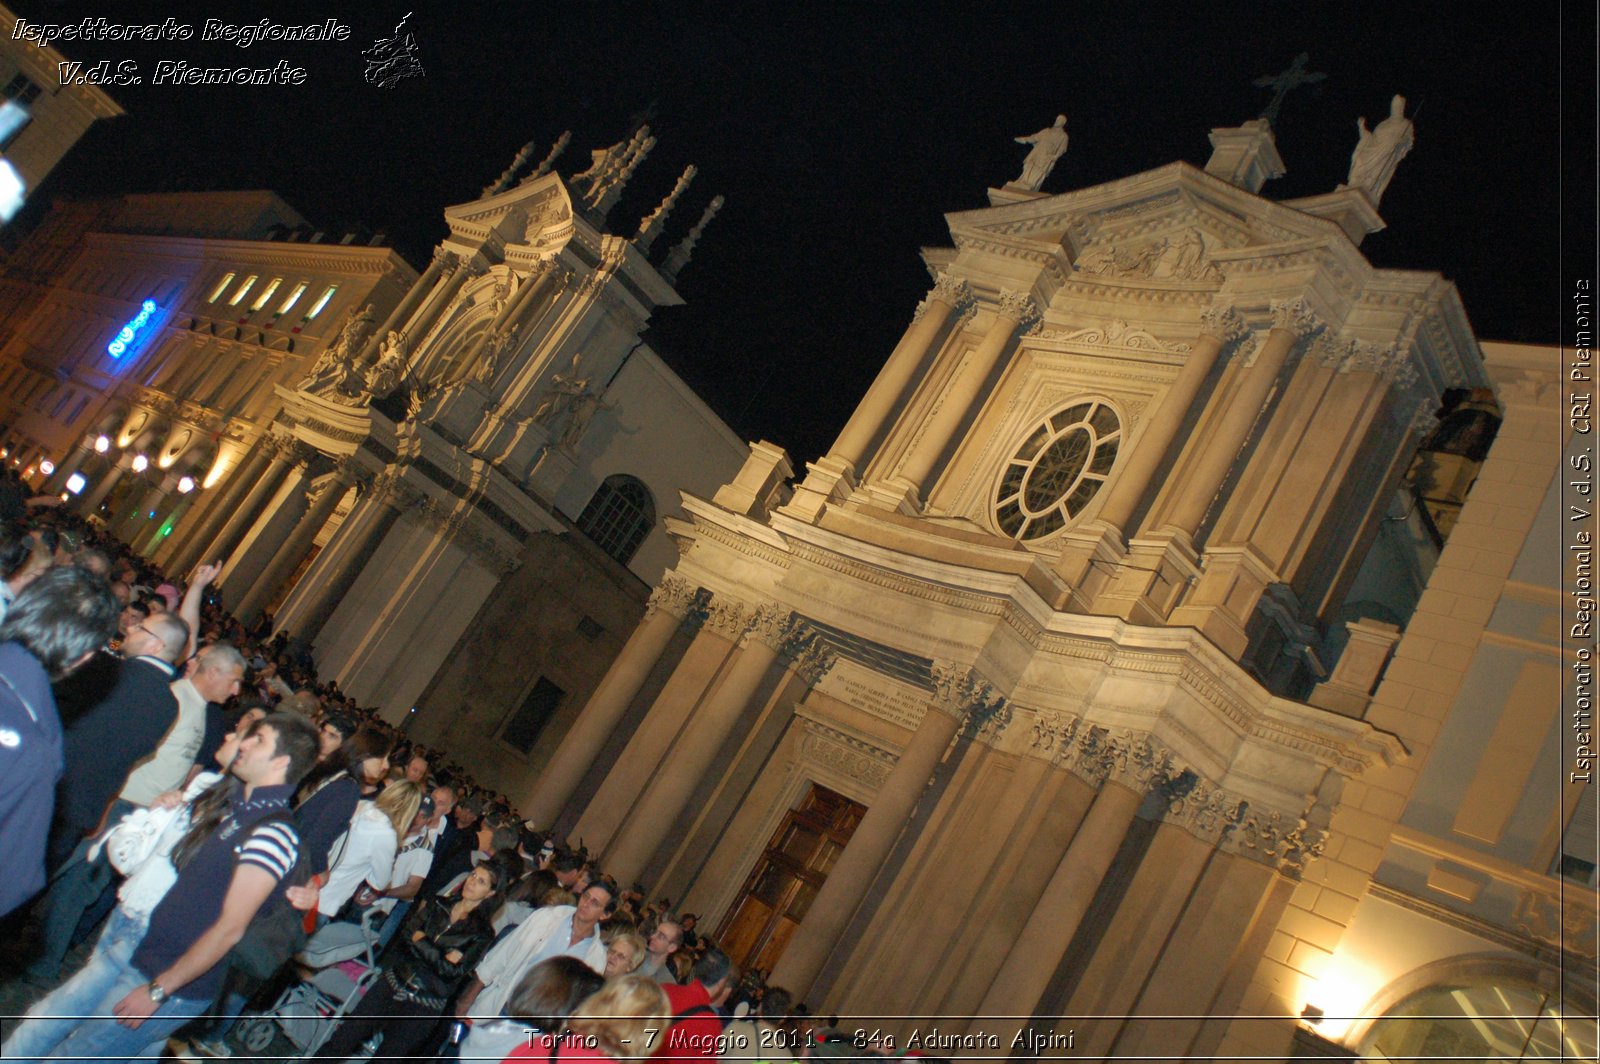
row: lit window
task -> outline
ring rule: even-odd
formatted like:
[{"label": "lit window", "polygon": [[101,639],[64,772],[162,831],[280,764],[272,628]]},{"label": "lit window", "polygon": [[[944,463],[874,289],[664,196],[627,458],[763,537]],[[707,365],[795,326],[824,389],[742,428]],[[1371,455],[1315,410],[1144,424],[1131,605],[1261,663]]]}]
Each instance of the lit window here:
[{"label": "lit window", "polygon": [[1003,532],[1019,540],[1035,540],[1056,533],[1074,521],[1088,505],[1112,471],[1121,439],[1120,419],[1107,403],[1085,400],[1043,419],[1003,468],[994,498],[994,519]]},{"label": "lit window", "polygon": [[327,288],[317,300],[307,313],[304,320],[309,322],[318,316],[328,303],[337,290],[337,285]]},{"label": "lit window", "polygon": [[229,301],[229,305],[236,306],[241,302],[252,287],[257,279],[258,275],[249,275],[235,294]]},{"label": "lit window", "polygon": [[281,283],[282,278],[274,278],[251,305],[250,309],[252,313],[258,311],[265,306],[279,287]]},{"label": "lit window", "polygon": [[280,315],[289,311],[297,302],[308,286],[305,282],[300,282],[292,291],[287,299],[277,312]]},{"label": "lit window", "polygon": [[611,557],[624,564],[629,561],[655,523],[655,512],[650,493],[645,485],[636,478],[619,474],[608,478],[595,493],[577,521],[579,529]]},{"label": "lit window", "polygon": [[207,301],[209,303],[215,303],[220,299],[231,284],[236,275],[234,272],[228,272],[221,280],[212,292]]}]

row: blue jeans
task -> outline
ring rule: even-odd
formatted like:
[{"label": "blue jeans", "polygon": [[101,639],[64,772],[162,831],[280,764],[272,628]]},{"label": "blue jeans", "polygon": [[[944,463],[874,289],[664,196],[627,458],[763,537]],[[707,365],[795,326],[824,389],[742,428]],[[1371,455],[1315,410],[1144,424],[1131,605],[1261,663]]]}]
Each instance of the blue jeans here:
[{"label": "blue jeans", "polygon": [[[39,980],[53,980],[59,975],[61,966],[72,945],[81,920],[110,889],[116,874],[103,851],[95,861],[88,860],[89,839],[78,844],[65,863],[55,872],[43,902],[43,942],[39,954],[27,969],[28,975]],[[113,823],[135,807],[119,798],[112,808]]]},{"label": "blue jeans", "polygon": [[83,969],[35,1005],[0,1048],[0,1054],[7,1062],[90,1056],[128,1059],[159,1056],[168,1036],[192,1016],[204,1010],[208,1003],[172,997],[134,1031],[120,1025],[112,1017],[112,1006],[149,979],[131,966],[131,957],[146,930],[145,922],[133,920],[119,909],[113,913]]}]

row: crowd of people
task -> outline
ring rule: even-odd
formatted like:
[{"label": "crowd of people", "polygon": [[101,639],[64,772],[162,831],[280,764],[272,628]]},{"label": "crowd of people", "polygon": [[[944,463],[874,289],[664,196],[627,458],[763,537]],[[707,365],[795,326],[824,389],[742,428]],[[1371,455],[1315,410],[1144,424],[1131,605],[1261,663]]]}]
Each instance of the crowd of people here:
[{"label": "crowd of people", "polygon": [[[468,769],[416,743],[315,673],[314,650],[273,629],[270,615],[248,625],[228,613],[215,586],[220,566],[206,563],[180,583],[89,522],[36,497],[10,471],[0,474],[0,855],[0,912],[37,1001],[0,1047],[4,1060],[159,1056],[165,1045],[190,1058],[239,1054],[237,1019],[304,974],[305,944],[337,925],[360,928],[377,960],[375,979],[312,1054],[322,1058],[432,1056],[495,1060],[695,1058],[782,1060],[870,1055],[875,1049],[818,1025],[787,992],[735,967],[718,945],[637,883],[623,890],[585,854],[521,819],[507,797],[476,784]],[[86,963],[70,973],[74,947],[90,942]]]}]

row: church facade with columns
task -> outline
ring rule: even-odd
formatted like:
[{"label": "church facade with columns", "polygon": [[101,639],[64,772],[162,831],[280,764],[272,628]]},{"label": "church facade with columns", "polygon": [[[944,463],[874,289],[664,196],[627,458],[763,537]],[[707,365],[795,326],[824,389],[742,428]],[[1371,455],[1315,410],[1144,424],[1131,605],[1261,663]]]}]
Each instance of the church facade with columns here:
[{"label": "church facade with columns", "polygon": [[[1450,607],[1434,589],[1477,561],[1437,532],[1483,521],[1477,497],[1460,504],[1485,455],[1450,443],[1439,419],[1472,397],[1518,435],[1555,416],[1556,356],[1546,349],[1512,351],[1488,367],[1455,288],[1437,273],[1375,268],[1360,252],[1383,188],[1355,181],[1321,197],[1275,203],[1261,189],[1283,170],[1268,122],[1212,131],[1213,157],[1204,170],[1180,162],[1092,188],[1043,195],[1040,168],[991,194],[989,207],[947,215],[951,245],[923,251],[933,284],[833,446],[798,477],[781,447],[758,442],[738,475],[669,523],[680,552],[626,645],[549,761],[524,812],[585,842],[607,872],[695,912],[741,965],[762,968],[818,1011],[870,1017],[904,1049],[1031,1056],[1284,1059],[1292,1048],[1354,1058],[1372,1028],[1316,1031],[1337,953],[1415,793],[1428,800],[1417,773],[1454,710],[1449,691],[1412,698],[1418,679],[1465,675],[1470,632],[1428,666],[1436,645],[1389,622]],[[1553,979],[1573,960],[1490,906],[1471,913],[1426,893],[1427,862],[1459,860],[1466,847],[1430,846],[1416,827],[1413,849],[1390,877],[1420,921],[1387,946],[1391,962],[1352,1007],[1403,1007],[1408,952],[1448,918]],[[1456,730],[1465,743],[1486,716],[1542,723],[1521,775],[1488,773],[1477,802],[1532,786],[1534,761],[1557,757],[1556,708],[1528,709],[1510,695]],[[1483,846],[1474,865],[1553,895],[1566,881],[1528,852],[1520,879]],[[1578,802],[1520,806],[1519,817],[1558,840]],[[1499,542],[1512,561],[1531,544],[1536,497]],[[1027,141],[1054,161],[1066,145],[1060,122]],[[1467,937],[1454,942],[1455,975],[1483,962]],[[1531,474],[1540,499],[1558,472],[1548,458]],[[1394,506],[1425,495],[1429,521]]]},{"label": "church facade with columns", "polygon": [[387,247],[325,241],[270,192],[129,196],[110,204],[62,205],[34,235],[26,259],[0,279],[0,312],[16,329],[0,356],[0,442],[20,473],[105,525],[174,574],[219,559],[226,604],[247,623],[270,612],[277,628],[313,645],[319,674],[425,742],[472,753],[476,777],[520,801],[546,750],[536,740],[561,736],[644,611],[648,595],[675,554],[665,526],[684,490],[708,495],[737,472],[750,450],[639,336],[654,312],[683,302],[672,287],[722,198],[678,219],[676,242],[660,241],[695,172],[683,173],[668,199],[620,235],[607,229],[607,214],[655,142],[643,128],[568,182],[550,168],[566,138],[535,168],[526,149],[479,198],[444,211],[450,232],[420,275]]}]

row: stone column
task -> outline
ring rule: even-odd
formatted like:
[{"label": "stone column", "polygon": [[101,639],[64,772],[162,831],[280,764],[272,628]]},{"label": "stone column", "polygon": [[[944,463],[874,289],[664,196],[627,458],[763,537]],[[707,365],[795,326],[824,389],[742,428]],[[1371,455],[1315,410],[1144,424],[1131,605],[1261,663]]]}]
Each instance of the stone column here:
[{"label": "stone column", "polygon": [[290,457],[302,459],[303,464],[297,463],[283,480],[275,494],[264,505],[249,529],[228,557],[222,577],[222,585],[239,601],[249,594],[305,514],[309,502],[306,491],[312,476],[309,463],[314,459],[315,452],[303,444],[290,448]]},{"label": "stone column", "polygon": [[926,487],[935,464],[970,411],[981,390],[1019,326],[1038,317],[1031,298],[1024,294],[1002,289],[992,324],[945,391],[938,409],[931,415],[920,439],[902,464],[899,474],[920,495]]},{"label": "stone column", "polygon": [[943,274],[916,311],[912,322],[849,419],[827,456],[844,464],[850,472],[857,473],[864,468],[868,449],[907,390],[917,371],[953,312],[972,300],[972,293],[964,281]]},{"label": "stone column", "polygon": [[804,638],[790,611],[769,603],[758,608],[749,621],[743,646],[718,685],[692,714],[666,761],[641,796],[632,815],[624,821],[606,854],[606,870],[621,882],[633,882],[686,809],[691,794],[712,765],[718,751],[745,712],[783,647]]},{"label": "stone column", "polygon": [[193,561],[226,561],[287,477],[301,456],[294,440],[268,435],[258,443],[258,448],[267,458],[266,469],[252,482],[241,477],[241,489],[248,484],[248,490],[237,507],[229,507],[221,528],[202,550],[196,552]]},{"label": "stone column", "polygon": [[234,613],[247,624],[254,620],[299,565],[354,480],[354,472],[347,459],[338,465],[315,502],[311,504],[289,532],[235,608]]},{"label": "stone column", "polygon": [[[1162,818],[1094,952],[1083,968],[1064,1010],[1067,1015],[1107,1017],[1086,1030],[1080,1029],[1076,1047],[1078,1055],[1093,1059],[1109,1052],[1121,1029],[1129,1022],[1109,1018],[1128,1015],[1163,952],[1197,881],[1213,855],[1222,833],[1231,828],[1239,800],[1205,782],[1179,795],[1176,788],[1161,788]],[[1056,1031],[1073,1024],[1063,1021]]]},{"label": "stone column", "polygon": [[532,800],[525,807],[529,820],[543,830],[554,823],[639,692],[693,604],[697,588],[681,578],[669,572],[650,596],[645,615],[556,749],[540,777]]},{"label": "stone column", "polygon": [[1151,479],[1186,417],[1200,389],[1225,347],[1245,334],[1244,322],[1230,306],[1211,306],[1202,314],[1202,331],[1178,375],[1150,419],[1148,428],[1109,490],[1097,520],[1123,532],[1127,523],[1150,484]]},{"label": "stone column", "polygon": [[430,265],[385,320],[363,343],[357,365],[365,366],[373,361],[379,346],[390,331],[399,331],[427,295],[432,292],[441,274],[448,268],[453,270],[457,261],[454,253],[437,248]]},{"label": "stone column", "polygon": [[113,520],[109,529],[115,537],[129,543],[141,538],[141,531],[151,519],[151,514],[159,511],[168,494],[165,474],[157,472],[157,482],[138,495],[131,507],[119,520]]},{"label": "stone column", "polygon": [[[187,532],[176,546],[167,564],[168,571],[183,575],[200,562],[217,559],[200,557],[201,550],[210,545],[217,533],[234,513],[242,500],[266,469],[276,451],[267,447],[258,446],[250,449],[243,461],[230,474],[204,508],[199,521]],[[205,490],[197,486],[196,492]]]},{"label": "stone column", "polygon": [[177,493],[175,485],[169,490],[165,491],[155,510],[155,516],[151,518],[141,533],[132,543],[137,553],[153,560],[157,551],[166,537],[160,534],[162,529],[169,526],[175,527],[193,503],[193,489],[187,494]]},{"label": "stone column", "polygon": [[916,732],[877,794],[772,972],[769,983],[787,987],[800,998],[807,994],[898,838],[962,722],[969,713],[989,713],[998,708],[1001,702],[991,686],[970,668],[938,668],[935,674],[936,691]]},{"label": "stone column", "polygon": [[748,613],[745,603],[721,594],[712,600],[701,628],[577,822],[572,835],[584,839],[593,852],[603,852],[633,808],[639,794],[668,755],[671,746],[689,716],[723,666],[746,625]]},{"label": "stone column", "polygon": [[397,472],[389,471],[365,488],[357,477],[358,498],[347,517],[283,603],[276,620],[278,629],[289,631],[308,643],[314,640],[352,587],[398,520],[404,507],[412,505],[420,496],[403,483]]},{"label": "stone column", "polygon": [[1085,916],[1161,764],[1147,743],[1128,736],[1109,736],[1095,728],[1075,751],[1079,772],[1108,775],[1013,947],[981,1002],[972,1028],[997,1035],[1006,1046],[1028,1021],[992,1018],[1032,1014]]},{"label": "stone column", "polygon": [[1174,530],[1192,538],[1246,441],[1260,411],[1290,353],[1301,338],[1321,327],[1305,303],[1299,300],[1273,304],[1274,323],[1254,357],[1253,364],[1241,367],[1241,380],[1229,393],[1212,396],[1217,417],[1204,419],[1189,445],[1195,449],[1195,459],[1181,470],[1178,493],[1166,510],[1161,531]]},{"label": "stone column", "polygon": [[419,349],[426,339],[430,330],[454,299],[473,273],[467,264],[455,260],[452,264],[446,263],[438,289],[417,314],[408,321],[403,331],[409,345],[410,377],[421,382],[437,362],[441,352],[437,345],[421,358],[417,357]]},{"label": "stone column", "polygon": [[43,486],[40,493],[57,495],[64,491],[66,482],[94,452],[88,442],[81,442],[57,468]]},{"label": "stone column", "polygon": [[108,469],[99,482],[78,504],[77,512],[84,517],[89,517],[96,513],[100,505],[129,470],[128,463],[132,458],[125,454]]},{"label": "stone column", "polygon": [[1175,1017],[1161,1022],[1131,1022],[1122,1029],[1112,1050],[1120,1056],[1188,1057],[1187,1050],[1232,968],[1244,959],[1237,955],[1277,874],[1271,865],[1229,852],[1217,852],[1198,882],[1160,960],[1145,985],[1133,1010],[1137,1015]]},{"label": "stone column", "polygon": [[521,330],[512,324],[527,307],[535,304],[559,282],[562,271],[555,269],[555,259],[543,259],[536,263],[516,294],[506,301],[499,312],[473,343],[469,352],[457,361],[455,375],[459,380],[477,374],[485,348],[492,343],[499,345],[501,354]]}]

